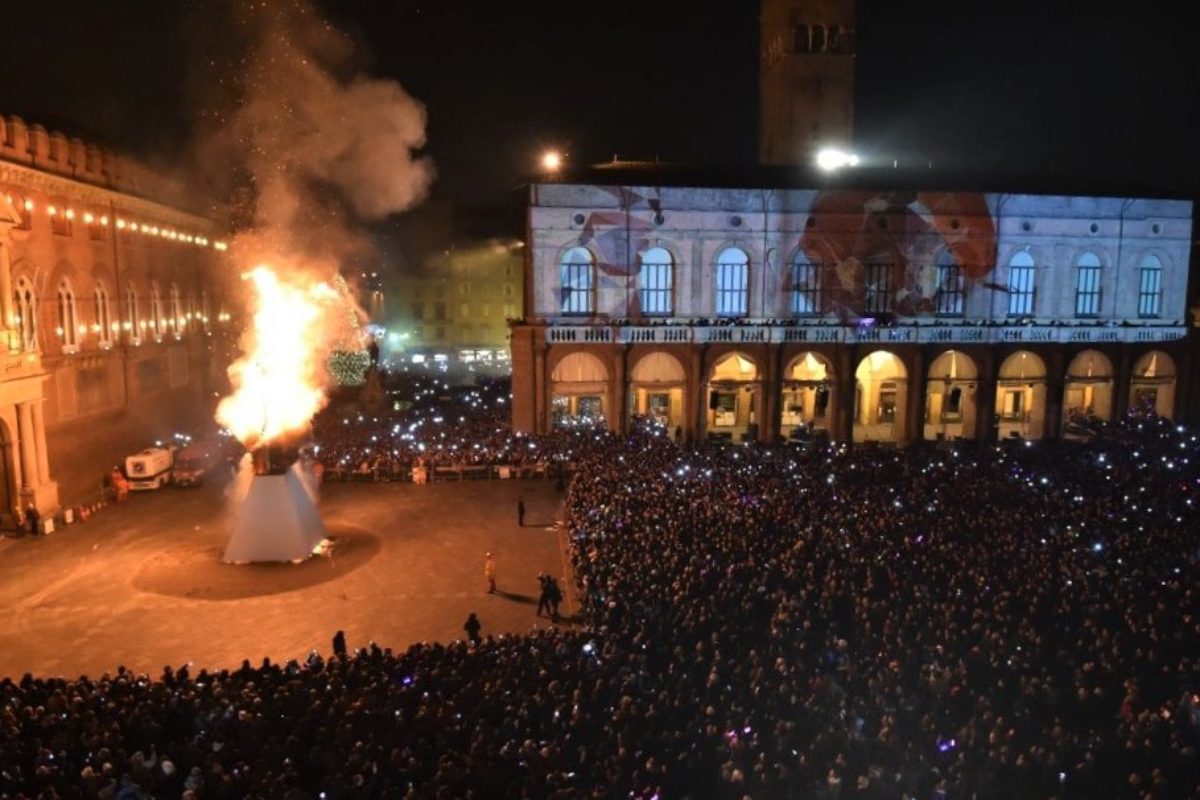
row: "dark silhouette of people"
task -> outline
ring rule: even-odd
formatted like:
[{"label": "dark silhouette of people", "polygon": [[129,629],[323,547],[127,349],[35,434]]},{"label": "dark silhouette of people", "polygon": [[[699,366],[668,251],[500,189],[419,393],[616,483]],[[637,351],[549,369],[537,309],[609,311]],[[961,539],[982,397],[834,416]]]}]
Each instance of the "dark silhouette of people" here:
[{"label": "dark silhouette of people", "polygon": [[524,527],[525,514],[526,510],[523,499],[519,499],[517,507],[518,521],[520,527]]},{"label": "dark silhouette of people", "polygon": [[345,635],[343,630],[338,630],[334,636],[332,644],[334,656],[340,658],[346,658],[347,654],[347,648]]},{"label": "dark silhouette of people", "polygon": [[539,573],[538,578],[540,588],[539,599],[537,609],[537,615],[541,616],[544,610],[548,615],[551,609],[550,594],[550,590],[549,585],[552,580],[550,576],[544,573]]},{"label": "dark silhouette of people", "polygon": [[559,605],[563,598],[563,593],[557,582],[553,576],[547,576],[546,589],[551,619],[556,622],[559,620]]},{"label": "dark silhouette of people", "polygon": [[463,628],[472,644],[478,645],[482,640],[480,634],[481,624],[474,612],[471,612],[463,626]]},{"label": "dark silhouette of people", "polygon": [[31,503],[26,510],[26,517],[29,527],[29,531],[32,536],[37,536],[41,532],[40,523],[41,517],[36,507]]}]

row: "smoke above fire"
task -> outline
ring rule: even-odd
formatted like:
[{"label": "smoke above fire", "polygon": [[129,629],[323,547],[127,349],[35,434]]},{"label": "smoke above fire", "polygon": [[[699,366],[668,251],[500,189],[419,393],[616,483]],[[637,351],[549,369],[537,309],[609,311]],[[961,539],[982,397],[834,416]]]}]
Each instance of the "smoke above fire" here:
[{"label": "smoke above fire", "polygon": [[[229,369],[234,395],[221,402],[217,419],[245,441],[268,440],[302,428],[323,405],[329,379],[325,365],[331,351],[352,345],[354,313],[346,314],[350,293],[327,293],[340,271],[372,257],[363,225],[406,210],[424,200],[435,174],[431,161],[419,152],[425,143],[426,109],[395,81],[370,76],[361,69],[361,55],[352,39],[322,18],[309,3],[286,0],[231,4],[233,53],[210,63],[209,76],[215,78],[219,99],[202,110],[199,164],[206,175],[229,179],[217,190],[232,198],[231,209],[241,230],[231,240],[229,255],[245,280],[248,317],[254,321],[239,342],[244,355]],[[303,355],[300,359],[282,357],[288,347]],[[280,329],[287,329],[289,341],[278,341]],[[304,408],[292,408],[298,398],[305,398]]]}]

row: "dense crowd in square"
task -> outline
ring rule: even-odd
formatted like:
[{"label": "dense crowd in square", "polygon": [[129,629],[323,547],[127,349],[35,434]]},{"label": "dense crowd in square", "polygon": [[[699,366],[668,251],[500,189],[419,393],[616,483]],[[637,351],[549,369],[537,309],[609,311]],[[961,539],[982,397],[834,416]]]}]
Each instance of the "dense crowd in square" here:
[{"label": "dense crowd in square", "polygon": [[[155,678],[126,671],[74,679],[28,676],[0,681],[0,797],[166,798],[721,798],[975,800],[1010,798],[1182,798],[1200,796],[1200,604],[1197,597],[1200,436],[1165,420],[1139,415],[1100,428],[1089,442],[888,448],[838,445],[680,446],[651,425],[624,436],[586,427],[532,440],[511,436],[498,417],[482,422],[464,413],[461,427],[427,420],[410,431],[452,453],[529,449],[576,465],[564,510],[581,611],[579,625],[497,637],[484,634],[479,642],[423,643],[393,650],[370,644],[347,655],[213,672],[167,668]],[[383,430],[355,419],[338,436],[317,425],[323,453],[339,459]]]}]

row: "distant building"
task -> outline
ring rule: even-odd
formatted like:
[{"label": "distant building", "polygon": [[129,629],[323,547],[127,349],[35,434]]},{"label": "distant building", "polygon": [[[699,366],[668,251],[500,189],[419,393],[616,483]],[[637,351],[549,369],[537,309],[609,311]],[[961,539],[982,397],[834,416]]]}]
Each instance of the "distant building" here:
[{"label": "distant building", "polygon": [[807,160],[823,145],[850,145],[853,123],[855,60],[855,0],[760,0],[760,162],[771,165],[797,164]]},{"label": "distant building", "polygon": [[389,328],[409,335],[404,344],[410,348],[507,350],[509,321],[522,315],[522,248],[519,242],[485,242],[477,245],[451,249],[427,264],[425,270],[412,275],[398,274],[390,280],[387,321]]},{"label": "distant building", "polygon": [[183,188],[108,150],[13,117],[0,117],[0,311],[4,337],[0,350],[0,515],[7,516],[33,502],[44,514],[99,491],[101,470],[131,447],[145,445],[145,436],[166,435],[186,418],[186,410],[211,407],[213,388],[222,385],[225,360],[214,349],[212,335],[225,317],[214,270],[224,248],[219,227],[193,208]]},{"label": "distant building", "polygon": [[535,184],[529,190],[525,320],[513,329],[513,419],[516,429],[533,432],[590,418],[622,430],[637,416],[652,417],[690,437],[772,440],[823,432],[834,440],[906,444],[917,440],[1061,437],[1081,431],[1089,419],[1111,420],[1136,403],[1170,418],[1183,415],[1195,368],[1186,342],[1193,206],[1178,199],[929,190],[896,186],[902,175],[861,173],[824,188],[792,188],[793,174],[755,175],[746,185],[656,171],[626,175],[614,170],[579,181]]}]

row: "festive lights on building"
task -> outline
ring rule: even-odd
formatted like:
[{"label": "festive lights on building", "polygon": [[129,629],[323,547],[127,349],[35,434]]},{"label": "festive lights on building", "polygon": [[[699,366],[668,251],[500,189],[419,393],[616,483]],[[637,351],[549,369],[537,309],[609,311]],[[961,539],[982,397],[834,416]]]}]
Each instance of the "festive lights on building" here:
[{"label": "festive lights on building", "polygon": [[[202,247],[210,247],[217,251],[223,252],[228,250],[228,244],[221,240],[212,240],[198,233],[192,233],[143,221],[136,221],[117,216],[113,222],[118,230],[147,235]],[[78,212],[73,208],[54,205],[46,205],[47,216],[54,217],[61,216],[73,221],[79,212],[84,222],[89,225],[109,226],[110,218],[106,215],[98,215],[89,211]],[[18,201],[26,212],[33,212],[36,206],[32,199],[21,199],[13,195],[5,195],[7,202],[11,205]]]}]

